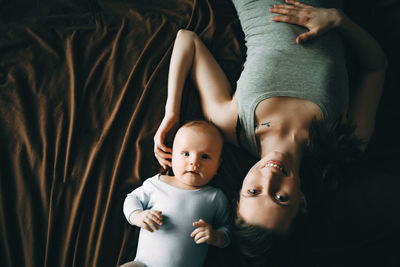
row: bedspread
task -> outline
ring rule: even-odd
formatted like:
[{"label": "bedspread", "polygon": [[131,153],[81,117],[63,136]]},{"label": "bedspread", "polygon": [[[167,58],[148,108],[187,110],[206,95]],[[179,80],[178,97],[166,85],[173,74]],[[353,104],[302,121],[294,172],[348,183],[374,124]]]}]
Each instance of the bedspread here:
[{"label": "bedspread", "polygon": [[[143,180],[159,171],[159,166],[153,154],[153,137],[163,117],[167,91],[168,68],[174,39],[178,30],[182,28],[194,31],[202,38],[226,73],[233,87],[241,72],[246,52],[242,32],[232,3],[228,0],[107,0],[10,1],[2,0],[0,7],[0,266],[117,266],[134,258],[139,230],[127,223],[122,212],[122,204],[126,194],[141,184]],[[318,223],[315,233],[309,235],[317,250],[311,244],[305,262],[326,262],[326,255],[351,257],[360,255],[370,263],[385,257],[389,263],[400,263],[392,251],[392,241],[399,239],[399,205],[394,188],[399,188],[399,141],[394,129],[400,118],[397,106],[399,78],[394,72],[400,61],[399,54],[390,38],[400,31],[392,26],[397,17],[398,4],[391,4],[392,12],[383,7],[375,9],[379,24],[386,27],[387,35],[377,30],[375,32],[389,58],[388,75],[382,102],[378,115],[377,129],[368,152],[368,171],[359,175],[364,176],[362,190],[356,181],[332,204],[338,211],[334,220],[324,224]],[[244,175],[255,159],[234,146],[227,145],[224,150],[224,160],[216,181],[231,201],[235,197]],[[235,246],[224,249],[210,249],[206,266],[247,266],[241,262]],[[198,94],[189,81],[182,106],[184,120],[201,116]],[[343,223],[353,235],[336,235]],[[341,247],[343,243],[355,245],[346,250],[334,249]],[[332,231],[328,236],[318,234],[322,231]],[[370,26],[362,16],[358,20]],[[369,254],[371,250],[377,251],[376,257]],[[351,215],[353,220],[339,219]],[[355,187],[361,195],[354,194]],[[320,225],[331,225],[335,223],[331,228]]]}]

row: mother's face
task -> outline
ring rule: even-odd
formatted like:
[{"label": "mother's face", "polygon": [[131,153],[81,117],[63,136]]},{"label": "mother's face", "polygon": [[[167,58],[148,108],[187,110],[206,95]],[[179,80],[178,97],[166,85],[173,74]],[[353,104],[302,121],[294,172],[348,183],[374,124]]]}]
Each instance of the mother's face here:
[{"label": "mother's face", "polygon": [[304,203],[304,196],[300,188],[300,180],[297,174],[297,168],[293,165],[291,160],[279,155],[271,155],[263,158],[252,167],[244,179],[240,193],[240,197],[237,210],[239,218],[250,224],[259,226],[285,233],[289,231],[292,222],[298,213],[300,208]]}]

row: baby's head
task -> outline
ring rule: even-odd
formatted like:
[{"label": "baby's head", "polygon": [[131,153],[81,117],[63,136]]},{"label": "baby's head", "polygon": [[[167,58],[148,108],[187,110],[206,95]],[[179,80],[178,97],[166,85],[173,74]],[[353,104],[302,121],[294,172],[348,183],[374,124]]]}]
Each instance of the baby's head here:
[{"label": "baby's head", "polygon": [[172,153],[172,169],[176,179],[179,179],[180,182],[192,188],[199,188],[210,182],[217,172],[218,168],[220,164],[223,145],[223,138],[221,132],[212,124],[203,120],[196,120],[184,124],[177,132],[174,139]]}]

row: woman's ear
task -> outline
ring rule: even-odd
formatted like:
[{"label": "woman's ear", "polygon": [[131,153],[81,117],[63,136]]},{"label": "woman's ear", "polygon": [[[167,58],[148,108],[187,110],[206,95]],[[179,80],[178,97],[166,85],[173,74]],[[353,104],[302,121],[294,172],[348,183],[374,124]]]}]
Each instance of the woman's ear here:
[{"label": "woman's ear", "polygon": [[308,212],[308,204],[306,198],[304,194],[302,194],[300,202],[300,212],[303,214],[307,214]]},{"label": "woman's ear", "polygon": [[218,167],[220,167],[223,161],[223,158],[221,157],[220,156],[219,163]]}]

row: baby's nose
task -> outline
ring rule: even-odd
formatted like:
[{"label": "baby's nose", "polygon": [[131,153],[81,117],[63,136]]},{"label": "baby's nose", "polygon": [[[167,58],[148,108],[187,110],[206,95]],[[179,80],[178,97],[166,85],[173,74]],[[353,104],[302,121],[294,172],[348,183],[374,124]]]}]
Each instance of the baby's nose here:
[{"label": "baby's nose", "polygon": [[190,161],[190,165],[196,167],[196,168],[200,167],[200,164],[198,160],[197,159],[193,159]]}]

